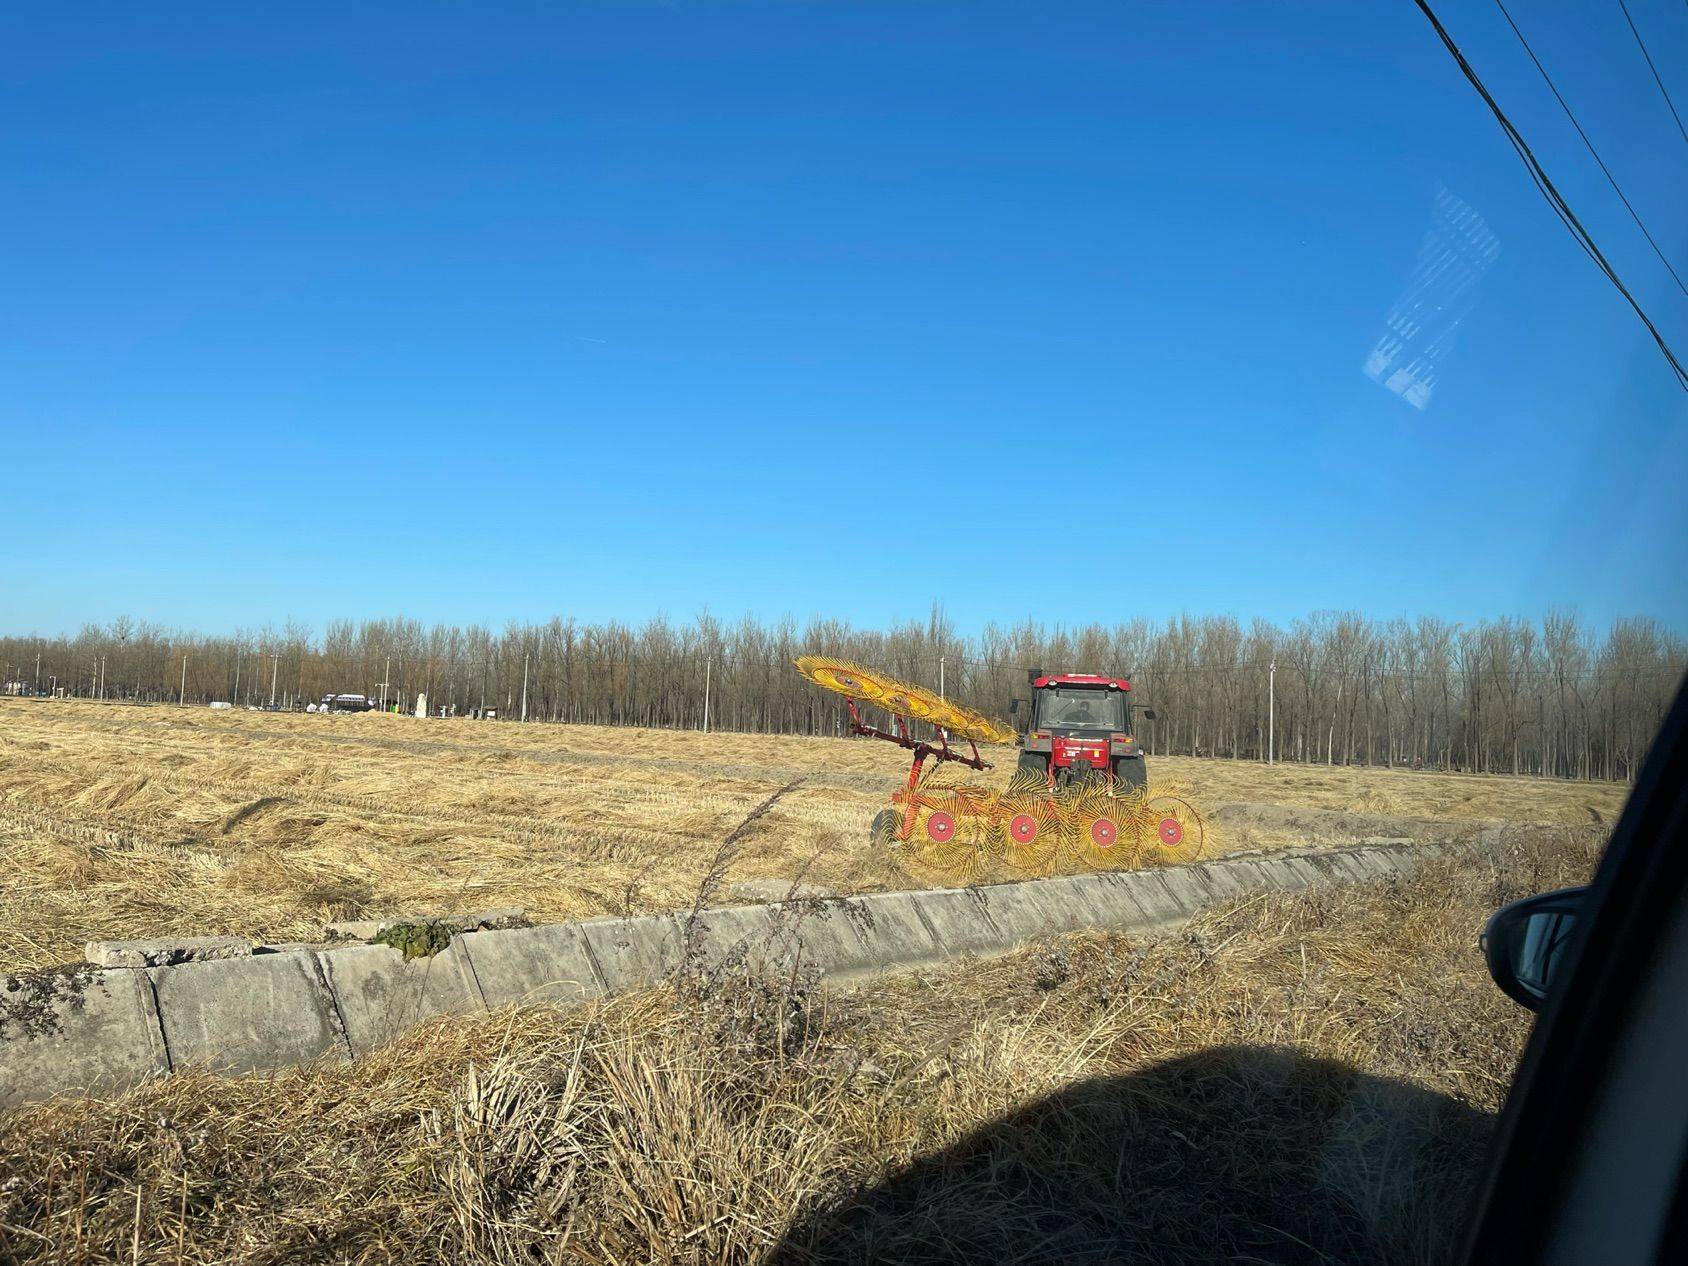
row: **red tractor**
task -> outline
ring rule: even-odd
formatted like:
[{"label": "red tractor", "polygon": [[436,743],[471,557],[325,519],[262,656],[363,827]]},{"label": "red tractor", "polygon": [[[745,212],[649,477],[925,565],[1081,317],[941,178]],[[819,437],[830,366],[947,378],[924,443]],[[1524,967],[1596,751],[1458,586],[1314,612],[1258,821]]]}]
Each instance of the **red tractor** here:
[{"label": "red tractor", "polygon": [[[1027,676],[1032,689],[1030,717],[1020,742],[1019,773],[1042,779],[1050,788],[1087,781],[1105,782],[1123,791],[1142,791],[1147,785],[1145,754],[1133,731],[1133,715],[1152,721],[1156,714],[1129,701],[1129,680],[1089,674],[1046,674],[1034,669]],[[1009,704],[1011,713],[1019,713],[1022,700],[1016,699]]]}]

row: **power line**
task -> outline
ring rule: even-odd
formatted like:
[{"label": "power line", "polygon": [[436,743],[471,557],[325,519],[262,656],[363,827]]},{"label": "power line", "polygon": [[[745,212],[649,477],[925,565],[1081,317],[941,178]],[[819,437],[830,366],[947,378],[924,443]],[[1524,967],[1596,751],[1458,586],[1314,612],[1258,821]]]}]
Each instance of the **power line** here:
[{"label": "power line", "polygon": [[1675,107],[1644,42],[1628,10],[1624,0],[1619,0],[1620,7],[1644,58],[1685,142],[1688,142],[1688,129],[1684,128],[1683,122]]},{"label": "power line", "polygon": [[1521,134],[1489,91],[1426,0],[1414,0],[1417,6],[1431,24],[1441,42],[1494,116],[1540,192],[1583,250],[1626,300],[1647,329],[1670,366],[1681,389],[1688,393],[1688,372],[1651,319],[1641,307],[1553,183]]},{"label": "power line", "polygon": [[1502,0],[1496,0],[1497,6],[1588,150],[1647,241],[1685,296],[1688,296],[1688,288],[1645,225],[1590,139],[1569,105],[1509,12]]}]

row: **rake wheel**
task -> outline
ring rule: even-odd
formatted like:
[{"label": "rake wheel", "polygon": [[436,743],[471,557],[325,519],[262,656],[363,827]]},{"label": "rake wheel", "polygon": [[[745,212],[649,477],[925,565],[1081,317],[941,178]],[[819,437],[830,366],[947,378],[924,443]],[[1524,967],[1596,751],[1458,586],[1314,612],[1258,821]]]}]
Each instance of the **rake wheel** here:
[{"label": "rake wheel", "polygon": [[977,789],[947,787],[898,793],[893,797],[894,813],[899,827],[908,813],[908,834],[902,845],[906,861],[926,874],[963,885],[976,879],[993,861],[984,826],[986,821],[977,803]]},{"label": "rake wheel", "polygon": [[998,801],[994,814],[994,832],[999,852],[1007,868],[1021,875],[1034,876],[1050,873],[1059,857],[1062,834],[1062,826],[1053,801],[1044,793],[1032,792],[1005,796]]},{"label": "rake wheel", "polygon": [[795,661],[800,672],[813,683],[833,692],[880,705],[886,693],[895,683],[870,670],[847,661],[820,656],[804,656]]},{"label": "rake wheel", "polygon": [[1205,828],[1201,815],[1183,797],[1172,795],[1157,795],[1146,801],[1152,821],[1153,839],[1151,847],[1164,861],[1180,861],[1191,860],[1201,855],[1205,844]]},{"label": "rake wheel", "polygon": [[1068,826],[1063,861],[1071,869],[1112,869],[1134,865],[1140,857],[1137,845],[1138,825],[1128,802],[1110,795],[1105,788],[1088,785],[1063,798]]}]

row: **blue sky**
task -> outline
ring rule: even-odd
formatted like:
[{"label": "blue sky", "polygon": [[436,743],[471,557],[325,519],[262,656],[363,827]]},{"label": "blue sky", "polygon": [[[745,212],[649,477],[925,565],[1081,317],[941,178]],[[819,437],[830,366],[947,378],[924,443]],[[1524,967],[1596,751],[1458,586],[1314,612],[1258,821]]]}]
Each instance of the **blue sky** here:
[{"label": "blue sky", "polygon": [[[0,629],[51,632],[124,614],[205,630],[400,612],[433,621],[816,613],[874,625],[943,605],[964,628],[1031,615],[1068,623],[1204,611],[1284,619],[1325,607],[1470,618],[1574,606],[1595,621],[1640,612],[1688,629],[1688,402],[1637,322],[1556,221],[1412,4],[642,4],[55,7],[0,18],[0,445],[13,472],[0,487]],[[1615,7],[1519,3],[1514,12],[1679,272],[1688,272],[1688,154]],[[1677,349],[1688,352],[1688,305],[1626,217],[1491,4],[1443,0],[1442,16]],[[1440,190],[1480,217],[1499,252],[1468,288],[1428,406],[1419,410],[1361,372],[1412,272]],[[1631,6],[1679,106],[1688,96],[1688,12],[1664,0]]]}]

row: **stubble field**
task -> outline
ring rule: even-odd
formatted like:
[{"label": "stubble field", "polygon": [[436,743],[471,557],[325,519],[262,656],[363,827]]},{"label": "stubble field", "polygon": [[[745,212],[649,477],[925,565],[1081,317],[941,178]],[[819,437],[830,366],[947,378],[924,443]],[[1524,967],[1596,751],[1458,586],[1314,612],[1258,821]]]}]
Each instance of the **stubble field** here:
[{"label": "stubble field", "polygon": [[[930,883],[868,844],[867,824],[907,772],[904,753],[873,741],[438,720],[382,715],[314,716],[54,701],[0,700],[0,972],[75,960],[91,938],[230,933],[275,941],[316,938],[325,921],[520,906],[536,921],[689,906],[724,837],[781,787],[798,783],[745,832],[728,880],[802,880],[844,892]],[[1206,816],[1208,853],[1377,837],[1427,839],[1480,822],[1586,824],[1613,820],[1628,789],[1611,784],[1174,758],[1151,759],[1153,781],[1178,787]],[[966,778],[997,790],[1007,785],[1013,750],[994,749],[995,770]]]}]

